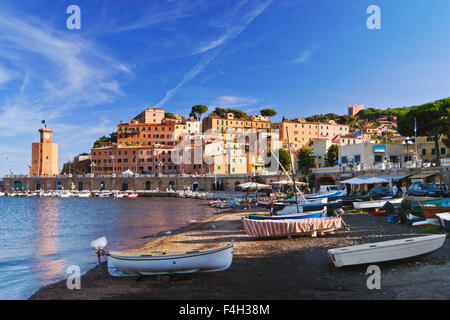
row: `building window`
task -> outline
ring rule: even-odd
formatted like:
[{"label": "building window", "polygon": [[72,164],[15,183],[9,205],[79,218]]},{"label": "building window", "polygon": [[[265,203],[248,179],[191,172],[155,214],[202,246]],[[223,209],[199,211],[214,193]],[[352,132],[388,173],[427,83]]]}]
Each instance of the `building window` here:
[{"label": "building window", "polygon": [[382,155],[375,155],[374,160],[375,163],[381,163],[382,161]]},{"label": "building window", "polygon": [[427,152],[427,150],[426,149],[422,149],[422,155],[425,156],[426,156]]},{"label": "building window", "polygon": [[361,162],[361,156],[359,155],[355,155],[354,158],[354,162],[357,163]]},{"label": "building window", "polygon": [[440,154],[443,155],[447,154],[446,153],[446,148],[444,147],[443,146],[440,150]]},{"label": "building window", "polygon": [[436,149],[435,148],[431,148],[431,155],[436,155]]},{"label": "building window", "polygon": [[347,156],[342,156],[341,159],[341,163],[348,163],[348,160]]}]

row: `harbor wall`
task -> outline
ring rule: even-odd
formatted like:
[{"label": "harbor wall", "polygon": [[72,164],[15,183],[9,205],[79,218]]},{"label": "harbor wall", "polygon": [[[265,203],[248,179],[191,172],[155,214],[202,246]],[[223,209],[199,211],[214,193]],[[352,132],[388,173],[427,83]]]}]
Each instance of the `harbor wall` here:
[{"label": "harbor wall", "polygon": [[203,191],[234,191],[237,185],[243,183],[251,181],[267,184],[271,182],[287,178],[279,175],[274,175],[256,176],[252,175],[200,176],[151,176],[143,175],[130,177],[126,176],[94,176],[90,175],[84,176],[53,176],[55,177],[29,176],[24,175],[22,176],[6,176],[2,179],[4,191],[12,191],[17,189],[21,189],[25,191],[48,190],[87,190],[91,191],[96,190],[156,190],[165,191],[172,186],[176,190],[183,190],[187,189]]}]

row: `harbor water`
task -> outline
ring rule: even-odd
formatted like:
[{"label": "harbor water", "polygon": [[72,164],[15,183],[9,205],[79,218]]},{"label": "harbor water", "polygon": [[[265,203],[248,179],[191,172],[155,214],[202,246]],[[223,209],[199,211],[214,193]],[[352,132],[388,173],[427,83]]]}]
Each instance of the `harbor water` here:
[{"label": "harbor water", "polygon": [[66,278],[70,275],[67,271],[68,267],[74,265],[79,266],[82,274],[97,264],[97,257],[90,247],[90,241],[106,235],[109,249],[124,249],[135,247],[156,235],[173,230],[213,214],[214,209],[205,206],[203,201],[192,199],[154,198],[115,199],[111,198],[74,198],[0,197],[0,299],[26,299],[41,287]]}]

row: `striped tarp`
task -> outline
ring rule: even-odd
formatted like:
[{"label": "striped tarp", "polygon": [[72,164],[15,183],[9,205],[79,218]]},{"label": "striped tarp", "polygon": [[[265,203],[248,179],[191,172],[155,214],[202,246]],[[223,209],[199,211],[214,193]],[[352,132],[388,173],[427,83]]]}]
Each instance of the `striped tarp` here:
[{"label": "striped tarp", "polygon": [[309,233],[316,231],[335,229],[341,228],[342,224],[342,219],[339,217],[329,217],[327,218],[292,219],[274,220],[254,220],[246,218],[242,218],[244,229],[248,235],[260,237],[269,237]]}]

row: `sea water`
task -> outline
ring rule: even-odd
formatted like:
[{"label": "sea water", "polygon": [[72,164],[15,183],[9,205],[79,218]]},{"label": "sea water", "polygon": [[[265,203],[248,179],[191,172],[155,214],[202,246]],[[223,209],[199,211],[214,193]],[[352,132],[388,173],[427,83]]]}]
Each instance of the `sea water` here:
[{"label": "sea water", "polygon": [[175,229],[213,214],[214,209],[208,208],[201,200],[170,198],[133,198],[127,199],[99,198],[68,198],[0,197],[0,299],[26,299],[41,287],[69,277],[68,267],[74,265],[79,266],[83,274],[97,264],[97,256],[90,247],[90,241],[106,235],[109,249],[125,249],[137,246],[156,234]]}]

